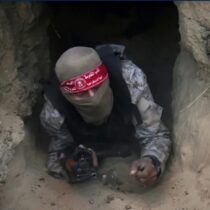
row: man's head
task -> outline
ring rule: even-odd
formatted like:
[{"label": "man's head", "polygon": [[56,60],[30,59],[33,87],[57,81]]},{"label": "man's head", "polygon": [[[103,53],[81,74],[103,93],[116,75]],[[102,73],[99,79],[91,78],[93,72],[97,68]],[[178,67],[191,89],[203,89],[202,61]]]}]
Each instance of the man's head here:
[{"label": "man's head", "polygon": [[83,47],[73,47],[62,54],[58,60],[55,69],[57,77],[60,83],[60,88],[62,93],[66,99],[74,105],[77,110],[81,115],[86,122],[96,124],[96,125],[101,124],[105,121],[110,114],[112,109],[113,103],[113,96],[112,91],[109,85],[108,73],[106,68],[103,64],[100,58],[97,53],[93,48]]},{"label": "man's head", "polygon": [[67,80],[71,78],[79,75],[93,69],[102,63],[97,53],[93,48],[85,47],[73,47],[63,53],[58,60],[56,64],[56,69],[55,67],[56,74],[60,82]]}]

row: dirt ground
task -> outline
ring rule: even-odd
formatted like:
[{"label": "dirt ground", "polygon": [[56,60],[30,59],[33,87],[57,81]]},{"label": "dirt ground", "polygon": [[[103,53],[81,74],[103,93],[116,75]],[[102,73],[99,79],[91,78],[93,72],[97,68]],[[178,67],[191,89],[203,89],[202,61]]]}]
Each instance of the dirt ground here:
[{"label": "dirt ground", "polygon": [[196,175],[188,171],[181,171],[180,167],[175,166],[175,164],[167,169],[166,173],[162,180],[154,187],[150,189],[146,189],[139,185],[129,174],[129,167],[133,157],[125,158],[110,158],[106,160],[100,172],[106,173],[112,176],[107,185],[97,178],[84,183],[71,185],[62,180],[55,179],[49,176],[46,172],[45,163],[47,153],[40,149],[36,149],[34,138],[35,138],[31,131],[27,129],[24,143],[19,146],[16,157],[10,165],[10,169],[9,176],[4,184],[0,185],[0,209],[5,210],[36,210],[40,209],[51,210],[116,210],[130,209],[137,210],[206,210],[210,209],[210,178],[206,173]]}]

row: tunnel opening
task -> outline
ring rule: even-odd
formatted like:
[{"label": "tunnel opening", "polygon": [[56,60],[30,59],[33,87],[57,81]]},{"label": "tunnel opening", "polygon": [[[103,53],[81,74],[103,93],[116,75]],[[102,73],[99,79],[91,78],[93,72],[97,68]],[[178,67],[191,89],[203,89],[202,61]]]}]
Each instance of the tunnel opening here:
[{"label": "tunnel opening", "polygon": [[[55,64],[60,55],[66,50],[74,46],[83,46],[94,47],[101,44],[117,44],[126,46],[125,52],[126,56],[142,69],[145,74],[153,96],[156,103],[163,107],[162,120],[172,133],[172,122],[173,124],[171,105],[172,100],[173,72],[173,68],[176,57],[179,52],[179,45],[180,37],[178,29],[178,12],[176,6],[171,2],[145,3],[140,4],[132,3],[119,4],[117,8],[115,4],[96,3],[92,4],[88,4],[84,7],[76,3],[72,4],[66,3],[47,3],[47,9],[50,21],[47,30],[49,38],[50,60],[50,66],[49,81],[54,75],[54,70]],[[34,109],[32,117],[26,118],[24,122],[29,123],[29,129],[32,128],[39,132],[32,131],[35,135],[35,144],[38,150],[42,149],[45,153],[48,149],[49,139],[41,127],[38,117],[45,99],[40,97]]]},{"label": "tunnel opening", "polygon": [[50,41],[51,69],[53,70],[56,61],[62,53],[69,48],[75,46],[85,46],[94,47],[101,44],[111,43],[124,45],[126,47],[125,54],[136,64],[140,67],[147,76],[147,79],[155,101],[164,108],[163,116],[163,120],[171,130],[172,121],[171,106],[172,76],[173,66],[179,51],[179,42],[180,38],[178,28],[178,14],[176,6],[171,2],[160,2],[156,3],[152,2],[147,3],[145,2],[140,4],[136,3],[124,3],[116,5],[113,3],[109,4],[101,3],[88,4],[84,6],[77,4],[49,4],[51,16],[51,21],[48,30]]},{"label": "tunnel opening", "polygon": [[[125,54],[141,68],[146,75],[152,93],[156,103],[163,107],[163,115],[162,119],[169,129],[172,130],[171,96],[172,86],[173,67],[176,57],[179,52],[179,44],[180,38],[178,28],[178,14],[176,6],[171,2],[128,3],[116,4],[110,2],[109,4],[103,3],[94,3],[83,5],[76,3],[47,3],[46,5],[48,14],[50,19],[48,29],[50,56],[50,74],[48,79],[53,78],[55,63],[61,54],[70,47],[77,46],[87,46],[94,47],[101,44],[109,43],[125,45],[126,49]],[[45,171],[41,171],[45,166],[49,142],[49,138],[42,129],[38,117],[44,101],[41,96],[34,107],[32,116],[25,118],[25,122],[27,130],[24,153],[24,158],[31,169],[25,173],[26,182],[30,182],[34,186],[31,192],[36,191],[36,185],[39,191],[39,181],[45,180],[50,186],[41,192],[42,198],[52,199],[47,194],[53,194],[53,197],[62,195],[63,197],[63,202],[58,205],[61,209],[70,209],[65,205],[68,201],[68,195],[72,195],[72,199],[78,200],[78,204],[72,204],[72,209],[86,209],[86,203],[69,191],[69,189],[61,180],[48,179]],[[92,185],[87,183],[81,188],[71,187],[77,194],[81,194],[88,199],[90,205],[97,195],[97,185]],[[126,193],[133,193],[139,192],[138,187],[133,189],[134,183],[131,188],[129,185],[124,187]],[[46,209],[52,208],[53,201],[48,204],[41,202],[40,205]],[[27,172],[30,177],[33,172],[36,176],[27,179]],[[113,160],[112,165],[117,167],[118,163]],[[124,165],[120,165],[120,170],[126,170]],[[61,184],[64,189],[55,189]],[[98,209],[103,209],[103,205],[99,204]],[[130,159],[123,162],[129,165]],[[103,199],[102,195],[99,195],[98,200]],[[41,198],[35,196],[35,201]],[[17,209],[18,210],[24,205],[21,204]],[[131,200],[136,198],[130,196]],[[93,194],[89,195],[92,189]],[[154,198],[157,195],[150,195]],[[111,167],[108,163],[107,168]],[[31,207],[30,204],[25,204]]]},{"label": "tunnel opening", "polygon": [[[173,123],[171,106],[172,98],[172,86],[173,68],[176,57],[179,52],[179,45],[180,37],[178,29],[178,12],[176,6],[170,2],[162,3],[164,2],[155,3],[151,8],[151,3],[146,3],[139,4],[129,3],[123,4],[119,4],[117,8],[114,4],[108,5],[104,3],[87,4],[86,7],[76,3],[72,4],[65,3],[47,4],[50,20],[48,30],[51,65],[49,77],[49,81],[54,75],[54,67],[57,60],[64,51],[75,46],[83,46],[94,47],[101,44],[117,44],[126,46],[125,55],[141,68],[146,75],[153,96],[156,103],[163,107],[162,120],[172,133],[172,123]],[[33,116],[29,120],[29,129],[34,128],[41,132],[31,132],[35,133],[35,144],[38,151],[41,149],[46,160],[46,153],[48,149],[50,140],[43,130],[37,117],[39,114],[43,104],[43,99],[40,99],[35,107]]]},{"label": "tunnel opening", "polygon": [[[151,3],[135,4],[134,3],[120,4],[118,8],[113,4],[109,5],[101,3],[88,4],[84,7],[77,3],[71,4],[65,3],[47,4],[47,8],[50,19],[50,22],[47,31],[49,38],[50,60],[50,66],[49,81],[54,75],[54,70],[55,64],[60,55],[66,50],[75,46],[83,46],[94,47],[101,44],[117,44],[126,46],[125,55],[141,68],[146,75],[148,83],[155,101],[158,104],[163,108],[162,120],[172,133],[172,123],[173,123],[171,106],[172,98],[172,85],[173,67],[176,57],[179,52],[179,43],[180,37],[178,29],[178,15],[176,6],[170,2],[165,3],[160,2],[151,7]],[[36,149],[36,153],[42,152],[42,157],[46,162],[50,138],[45,132],[41,125],[38,117],[42,108],[44,101],[42,95],[33,109],[33,115],[24,119],[29,131],[34,137],[33,144]]]},{"label": "tunnel opening", "polygon": [[[172,98],[172,86],[173,68],[176,57],[179,52],[179,45],[180,37],[178,29],[178,12],[176,6],[171,2],[159,2],[157,3],[147,3],[135,4],[133,3],[119,4],[117,8],[113,3],[108,5],[104,3],[100,3],[88,4],[84,7],[76,3],[72,4],[66,3],[48,3],[46,9],[49,16],[49,24],[47,29],[47,33],[49,37],[50,61],[50,72],[47,79],[50,80],[54,75],[54,70],[55,64],[60,55],[66,50],[74,46],[83,46],[94,47],[101,44],[117,44],[126,46],[125,52],[126,56],[142,69],[145,74],[153,96],[156,103],[163,107],[162,120],[172,133],[172,123],[173,123],[171,106]],[[35,144],[37,149],[47,153],[50,140],[41,126],[38,118],[44,102],[43,96],[40,96],[33,110],[33,116],[25,118],[25,123],[29,125],[28,127],[35,136]]]}]

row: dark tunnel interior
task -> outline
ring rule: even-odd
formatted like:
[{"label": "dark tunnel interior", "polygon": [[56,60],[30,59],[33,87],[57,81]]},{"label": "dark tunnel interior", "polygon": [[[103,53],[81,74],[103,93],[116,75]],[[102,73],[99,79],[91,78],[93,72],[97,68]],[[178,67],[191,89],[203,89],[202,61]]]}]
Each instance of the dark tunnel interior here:
[{"label": "dark tunnel interior", "polygon": [[[172,130],[172,112],[171,108],[172,96],[172,85],[173,68],[176,57],[179,52],[179,43],[180,37],[178,29],[178,15],[176,6],[172,2],[146,3],[126,3],[115,4],[110,2],[106,3],[78,4],[80,3],[47,3],[47,9],[50,19],[50,23],[48,29],[51,63],[49,80],[53,76],[55,63],[61,54],[70,47],[77,46],[86,46],[95,47],[96,45],[108,43],[121,44],[126,46],[125,55],[142,69],[146,75],[152,93],[154,98],[155,102],[163,107],[162,120],[169,129]],[[43,97],[41,96],[34,108],[32,117],[24,120],[28,127],[35,136],[35,145],[38,150],[42,149],[45,155],[48,149],[49,139],[41,125],[38,117],[40,113],[43,103]]]},{"label": "dark tunnel interior", "polygon": [[56,60],[67,49],[74,46],[86,46],[95,47],[96,45],[108,43],[121,44],[126,46],[125,54],[145,72],[151,90],[156,103],[163,107],[163,122],[171,129],[172,121],[171,108],[172,74],[174,62],[179,51],[179,42],[180,38],[178,28],[178,14],[176,6],[171,2],[147,2],[117,3],[111,2],[107,3],[103,2],[93,3],[75,3],[48,3],[48,8],[50,16],[50,24],[48,30],[50,41],[51,64],[52,74]]}]

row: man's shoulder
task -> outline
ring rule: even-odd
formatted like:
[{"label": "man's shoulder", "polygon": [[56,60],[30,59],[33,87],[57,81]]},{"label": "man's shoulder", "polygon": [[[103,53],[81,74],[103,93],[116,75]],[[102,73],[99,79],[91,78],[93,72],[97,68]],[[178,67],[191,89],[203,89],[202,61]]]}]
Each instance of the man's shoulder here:
[{"label": "man's shoulder", "polygon": [[122,75],[128,87],[131,97],[132,103],[135,104],[136,104],[139,98],[145,90],[147,86],[147,81],[146,76],[142,70],[130,60],[126,59],[121,61],[122,65]]},{"label": "man's shoulder", "polygon": [[45,97],[45,102],[41,112],[40,117],[42,122],[45,122],[45,124],[49,124],[53,127],[56,128],[60,128],[60,127],[63,123],[64,122],[64,118],[62,114],[53,106],[51,102],[47,97],[45,94],[44,99]]},{"label": "man's shoulder", "polygon": [[122,74],[125,81],[128,85],[132,85],[135,88],[140,89],[138,90],[144,89],[145,85],[147,81],[146,80],[146,76],[142,70],[135,64],[130,60],[128,59],[121,61],[122,67]]}]

